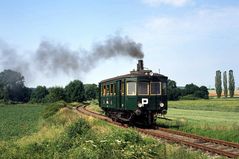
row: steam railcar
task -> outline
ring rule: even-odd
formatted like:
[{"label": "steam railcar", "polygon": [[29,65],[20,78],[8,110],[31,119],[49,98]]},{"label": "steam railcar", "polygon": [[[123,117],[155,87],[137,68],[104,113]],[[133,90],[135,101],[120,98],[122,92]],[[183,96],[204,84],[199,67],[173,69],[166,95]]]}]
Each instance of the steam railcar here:
[{"label": "steam railcar", "polygon": [[108,116],[115,120],[118,120],[126,122],[136,122],[143,123],[148,125],[152,125],[156,118],[157,114],[163,114],[163,115],[167,113],[167,96],[166,92],[167,82],[167,77],[161,74],[154,73],[150,70],[145,70],[143,66],[143,61],[139,59],[137,66],[137,70],[130,71],[130,74],[119,76],[101,81],[99,84],[100,91],[99,92],[99,105],[105,112]]}]

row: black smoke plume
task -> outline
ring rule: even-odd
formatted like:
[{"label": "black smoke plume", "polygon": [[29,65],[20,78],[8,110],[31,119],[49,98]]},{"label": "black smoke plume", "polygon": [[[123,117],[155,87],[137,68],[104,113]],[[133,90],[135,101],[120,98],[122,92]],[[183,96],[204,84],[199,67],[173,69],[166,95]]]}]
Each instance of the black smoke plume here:
[{"label": "black smoke plume", "polygon": [[104,60],[115,57],[122,56],[134,58],[139,59],[143,59],[144,55],[142,51],[142,45],[139,43],[134,42],[134,41],[126,36],[125,37],[119,36],[111,36],[103,42],[100,42],[93,45],[92,49],[88,51],[83,49],[76,51],[72,50],[66,46],[61,44],[57,44],[49,41],[42,41],[39,45],[38,49],[27,58],[23,58],[23,55],[18,54],[16,50],[12,48],[2,41],[0,41],[0,68],[5,69],[12,69],[21,72],[25,76],[34,76],[34,74],[44,74],[48,76],[55,76],[59,73],[63,73],[69,75],[75,74],[79,74],[89,71],[96,66],[99,61]]}]

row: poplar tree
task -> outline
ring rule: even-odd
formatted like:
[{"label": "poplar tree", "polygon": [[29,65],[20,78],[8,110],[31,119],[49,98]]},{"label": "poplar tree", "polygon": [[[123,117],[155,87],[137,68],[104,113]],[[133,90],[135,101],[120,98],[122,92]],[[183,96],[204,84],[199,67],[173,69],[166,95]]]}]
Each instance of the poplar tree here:
[{"label": "poplar tree", "polygon": [[235,87],[235,83],[234,79],[233,70],[229,70],[229,92],[231,99],[234,95]]},{"label": "poplar tree", "polygon": [[222,89],[221,72],[219,69],[217,72],[216,70],[215,83],[216,93],[218,98],[220,98],[221,97]]},{"label": "poplar tree", "polygon": [[228,96],[228,92],[227,81],[227,73],[228,72],[224,71],[223,76],[223,81],[224,91],[224,95],[227,99]]}]

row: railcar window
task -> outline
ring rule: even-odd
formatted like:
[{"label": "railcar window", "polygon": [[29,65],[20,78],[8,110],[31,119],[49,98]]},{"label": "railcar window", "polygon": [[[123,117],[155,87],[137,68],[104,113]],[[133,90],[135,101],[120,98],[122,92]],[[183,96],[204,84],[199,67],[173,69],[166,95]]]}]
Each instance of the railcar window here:
[{"label": "railcar window", "polygon": [[106,85],[104,83],[103,88],[103,95],[106,96]]},{"label": "railcar window", "polygon": [[149,83],[145,82],[139,82],[138,85],[138,95],[149,95]]},{"label": "railcar window", "polygon": [[151,82],[151,95],[159,95],[161,94],[160,90],[161,90],[160,86],[161,88],[161,83],[159,82]]},{"label": "railcar window", "polygon": [[136,95],[136,82],[127,82],[127,95]]},{"label": "railcar window", "polygon": [[164,82],[162,84],[162,94],[165,95],[167,94],[167,84],[168,83]]}]

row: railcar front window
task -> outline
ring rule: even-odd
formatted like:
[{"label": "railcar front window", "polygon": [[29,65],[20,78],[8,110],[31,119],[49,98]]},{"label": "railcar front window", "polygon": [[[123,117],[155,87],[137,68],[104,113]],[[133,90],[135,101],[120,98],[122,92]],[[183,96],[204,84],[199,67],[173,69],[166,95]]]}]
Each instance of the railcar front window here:
[{"label": "railcar front window", "polygon": [[160,90],[161,84],[160,82],[151,82],[151,95],[160,95],[161,94]]},{"label": "railcar front window", "polygon": [[136,95],[136,82],[127,82],[127,95]]},{"label": "railcar front window", "polygon": [[146,82],[139,82],[138,85],[138,95],[149,95],[149,84]]}]

